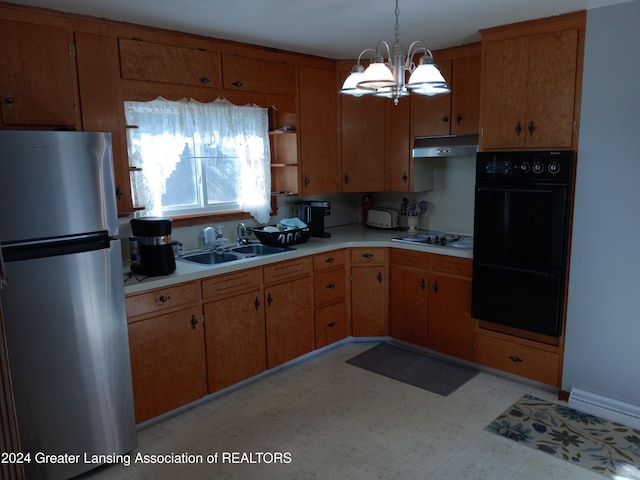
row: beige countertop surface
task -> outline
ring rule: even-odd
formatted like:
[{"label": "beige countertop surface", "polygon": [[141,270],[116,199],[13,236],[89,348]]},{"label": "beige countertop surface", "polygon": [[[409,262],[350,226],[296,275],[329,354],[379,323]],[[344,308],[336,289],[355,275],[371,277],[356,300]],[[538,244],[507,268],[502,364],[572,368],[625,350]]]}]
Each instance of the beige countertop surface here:
[{"label": "beige countertop surface", "polygon": [[[293,246],[291,251],[271,255],[255,257],[214,265],[200,265],[176,259],[176,271],[169,275],[150,277],[132,277],[125,281],[125,294],[131,294],[138,293],[153,289],[205,278],[215,275],[237,271],[242,269],[262,266],[277,262],[325,252],[342,248],[367,247],[390,247],[472,259],[473,250],[442,246],[419,244],[412,244],[392,241],[392,237],[399,237],[403,233],[396,230],[385,230],[371,229],[357,223],[342,226],[329,228],[325,230],[332,235],[327,239],[312,237],[305,243]],[[127,264],[124,268],[125,273],[130,272]]]}]

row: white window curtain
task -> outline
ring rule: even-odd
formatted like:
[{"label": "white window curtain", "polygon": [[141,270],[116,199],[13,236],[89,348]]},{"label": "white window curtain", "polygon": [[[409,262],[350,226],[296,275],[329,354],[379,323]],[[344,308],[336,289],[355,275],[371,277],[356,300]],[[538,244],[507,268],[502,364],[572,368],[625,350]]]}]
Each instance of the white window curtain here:
[{"label": "white window curtain", "polygon": [[[137,127],[128,130],[129,157],[132,165],[141,167],[141,174],[133,186],[136,201],[143,203],[149,215],[163,215],[162,196],[167,193],[167,181],[185,153],[193,157],[204,156],[203,151],[221,151],[226,155],[235,157],[233,169],[237,178],[216,182],[217,193],[252,215],[259,223],[268,223],[270,216],[270,195],[271,183],[267,109],[254,106],[236,106],[222,98],[210,103],[202,103],[192,100],[169,101],[161,98],[148,102],[125,102],[125,112],[127,123]],[[208,202],[205,194],[193,211],[206,209]],[[194,169],[194,177],[199,174]]]}]

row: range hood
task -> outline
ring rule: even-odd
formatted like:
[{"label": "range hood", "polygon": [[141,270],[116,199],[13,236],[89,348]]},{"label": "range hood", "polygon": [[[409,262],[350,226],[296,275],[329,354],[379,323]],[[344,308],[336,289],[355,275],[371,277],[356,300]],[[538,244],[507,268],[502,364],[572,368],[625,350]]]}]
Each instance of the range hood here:
[{"label": "range hood", "polygon": [[413,158],[420,158],[445,157],[458,156],[475,156],[478,150],[479,139],[479,135],[463,135],[459,136],[449,135],[446,136],[416,137],[413,149]]}]

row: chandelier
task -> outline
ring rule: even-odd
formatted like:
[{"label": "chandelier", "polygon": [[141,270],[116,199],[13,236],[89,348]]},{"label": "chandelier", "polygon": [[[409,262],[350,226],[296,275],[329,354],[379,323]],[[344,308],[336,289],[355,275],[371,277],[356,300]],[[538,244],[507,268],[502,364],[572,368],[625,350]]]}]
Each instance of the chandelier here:
[{"label": "chandelier", "polygon": [[[395,41],[391,47],[385,40],[379,41],[375,50],[371,48],[363,50],[358,57],[357,64],[353,66],[350,74],[345,81],[339,93],[358,97],[364,95],[372,95],[390,98],[397,104],[400,97],[407,96],[411,93],[430,96],[452,92],[434,62],[432,53],[422,41],[414,41],[410,46],[405,57],[399,38],[399,13],[398,0],[396,0],[395,13]],[[368,52],[373,52],[369,65],[365,70],[361,63],[362,56]],[[425,52],[416,66],[413,61],[414,56],[420,52]],[[409,81],[405,83],[406,72],[410,73]],[[382,54],[386,53],[388,59],[386,63]]]}]

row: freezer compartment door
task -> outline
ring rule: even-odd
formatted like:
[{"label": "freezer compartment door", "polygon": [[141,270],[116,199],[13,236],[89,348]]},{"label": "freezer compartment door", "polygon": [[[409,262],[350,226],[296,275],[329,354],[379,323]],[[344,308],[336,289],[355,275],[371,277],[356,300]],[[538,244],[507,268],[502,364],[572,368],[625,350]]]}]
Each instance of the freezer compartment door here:
[{"label": "freezer compartment door", "polygon": [[[126,453],[136,447],[136,436],[121,259],[120,242],[114,239],[109,248],[5,263],[10,284],[0,291],[0,296],[22,452],[58,454],[98,454]],[[26,464],[27,478],[66,479],[96,467],[81,461],[75,464]]]},{"label": "freezer compartment door", "polygon": [[110,236],[116,236],[118,229],[110,134],[90,132],[22,131],[0,131],[0,182],[0,242],[5,243],[33,239],[59,237],[88,232],[108,231]]}]

